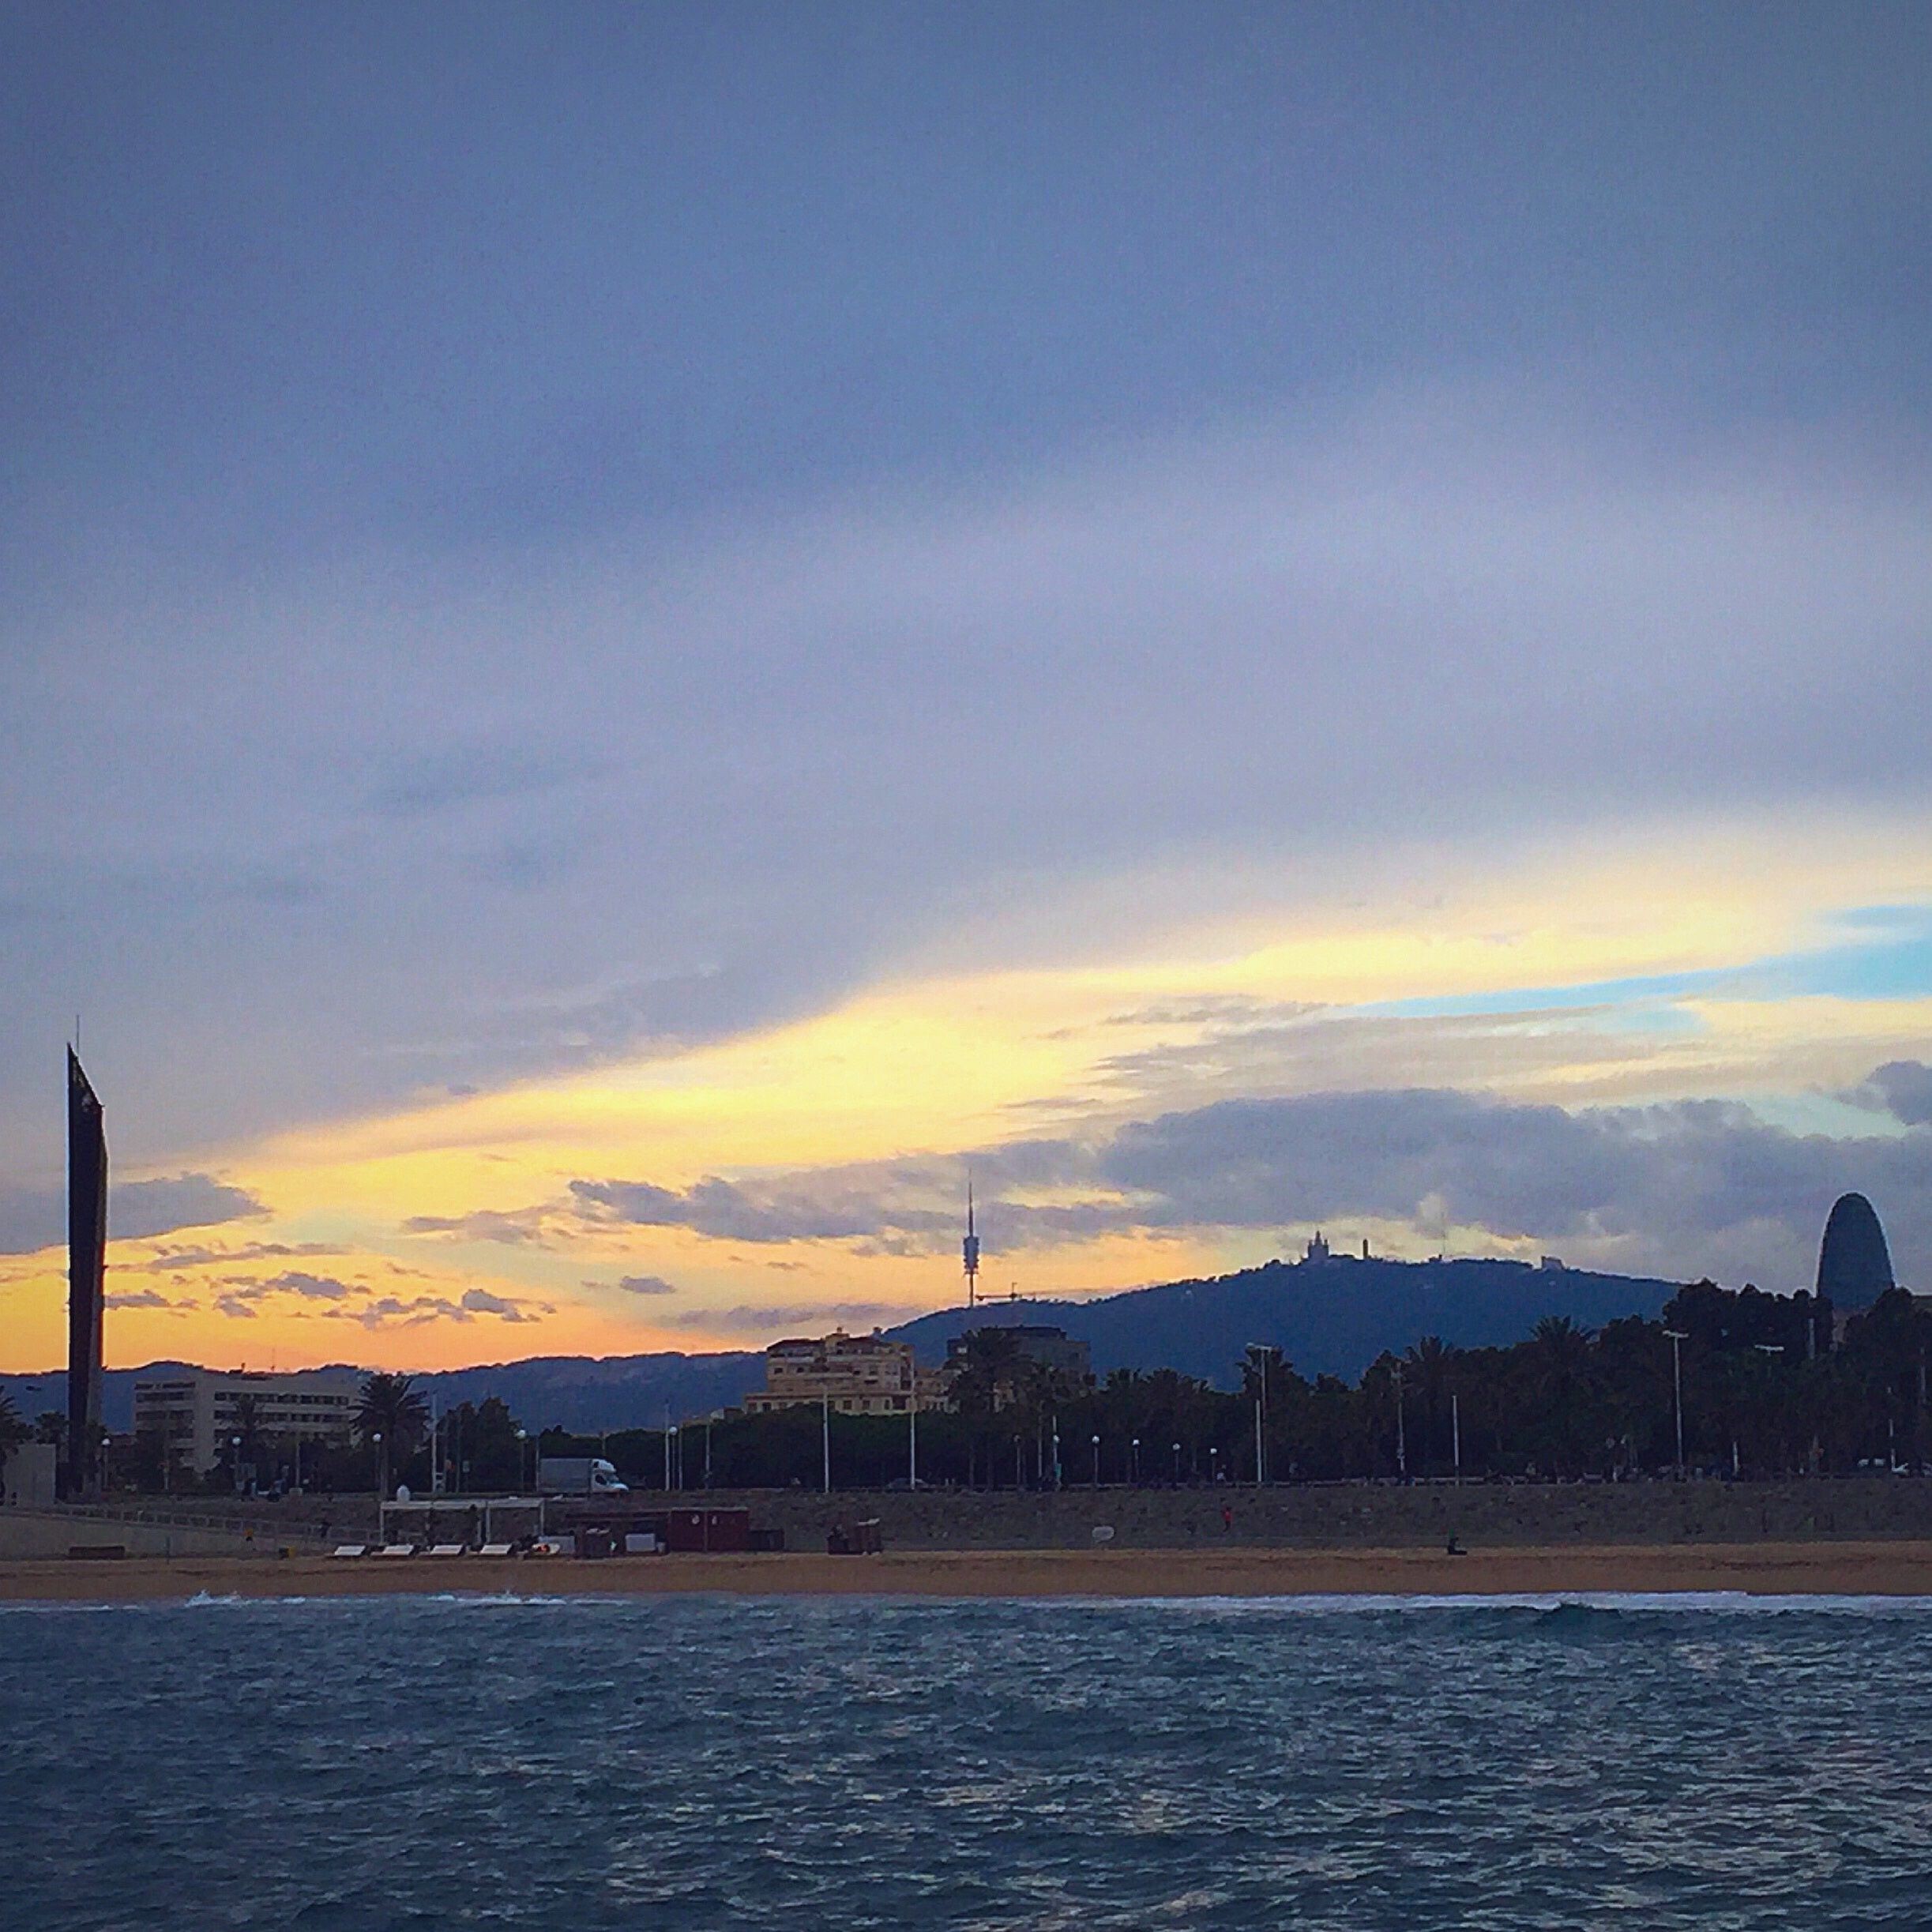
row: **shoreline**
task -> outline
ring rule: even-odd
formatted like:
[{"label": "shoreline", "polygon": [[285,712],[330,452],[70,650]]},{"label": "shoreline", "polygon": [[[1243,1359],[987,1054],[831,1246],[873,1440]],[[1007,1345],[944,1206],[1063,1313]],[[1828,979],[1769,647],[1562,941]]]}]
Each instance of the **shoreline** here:
[{"label": "shoreline", "polygon": [[198,1595],[254,1598],[468,1594],[540,1597],[694,1595],[978,1598],[1162,1598],[1329,1596],[1455,1596],[1734,1592],[1761,1596],[1932,1596],[1932,1540],[1688,1545],[1546,1545],[1479,1549],[1464,1556],[1411,1549],[923,1550],[845,1558],[804,1553],[674,1555],[609,1559],[359,1558],[190,1556],[82,1562],[58,1558],[0,1559],[0,1602],[90,1604],[182,1601]]}]

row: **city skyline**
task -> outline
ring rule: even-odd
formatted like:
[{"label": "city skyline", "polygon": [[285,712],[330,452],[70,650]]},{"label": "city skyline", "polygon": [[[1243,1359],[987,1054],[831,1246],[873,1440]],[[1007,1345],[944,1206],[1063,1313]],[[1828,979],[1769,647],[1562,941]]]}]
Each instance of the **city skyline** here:
[{"label": "city skyline", "polygon": [[1086,1293],[1241,1267],[1326,1228],[1390,1254],[1558,1253],[1578,1266],[1805,1287],[1832,1201],[1869,1194],[1906,1284],[1932,1284],[1932,554],[1922,261],[1926,18],[1883,5],[1830,18],[1801,9],[716,9],[569,17],[511,6],[460,49],[426,15],[206,10],[120,23],[31,9],[0,24],[7,257],[36,294],[6,351],[17,485],[5,529],[0,781],[0,1369],[45,1369],[65,1353],[59,1054],[77,1009],[115,1133],[107,1357],[438,1366],[527,1355],[757,1345],[784,1329],[893,1323],[954,1299],[970,1167],[989,1295]]}]

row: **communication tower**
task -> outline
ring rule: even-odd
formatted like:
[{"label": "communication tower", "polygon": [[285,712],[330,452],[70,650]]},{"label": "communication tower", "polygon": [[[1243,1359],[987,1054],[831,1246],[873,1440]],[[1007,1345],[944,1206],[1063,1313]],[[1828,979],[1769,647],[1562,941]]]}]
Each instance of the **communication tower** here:
[{"label": "communication tower", "polygon": [[979,1269],[980,1244],[975,1229],[973,1191],[971,1177],[968,1175],[966,1229],[962,1244],[964,1271],[969,1309],[976,1306],[978,1273]]}]

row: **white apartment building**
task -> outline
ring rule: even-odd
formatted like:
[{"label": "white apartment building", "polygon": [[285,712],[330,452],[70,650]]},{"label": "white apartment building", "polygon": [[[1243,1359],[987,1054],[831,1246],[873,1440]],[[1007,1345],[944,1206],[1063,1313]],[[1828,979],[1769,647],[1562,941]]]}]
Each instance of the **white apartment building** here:
[{"label": "white apartment building", "polygon": [[748,1393],[742,1404],[748,1414],[765,1413],[803,1404],[829,1400],[831,1409],[843,1414],[890,1415],[907,1413],[919,1389],[911,1345],[877,1335],[851,1336],[841,1331],[818,1340],[787,1340],[772,1345],[765,1351],[765,1389]]},{"label": "white apartment building", "polygon": [[137,1380],[133,1393],[134,1432],[160,1435],[171,1464],[204,1474],[219,1461],[222,1444],[242,1433],[239,1404],[245,1396],[254,1402],[254,1434],[262,1453],[271,1453],[297,1441],[343,1440],[350,1434],[360,1400],[361,1377],[353,1370],[329,1369],[281,1374],[190,1369]]}]

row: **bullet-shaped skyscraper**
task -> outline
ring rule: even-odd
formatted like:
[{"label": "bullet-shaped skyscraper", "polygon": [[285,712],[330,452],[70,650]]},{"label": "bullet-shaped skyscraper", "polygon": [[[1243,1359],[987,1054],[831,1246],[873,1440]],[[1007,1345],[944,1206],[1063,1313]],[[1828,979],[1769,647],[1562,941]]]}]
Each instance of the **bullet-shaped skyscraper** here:
[{"label": "bullet-shaped skyscraper", "polygon": [[68,1098],[70,1306],[66,1445],[61,1471],[60,1493],[71,1501],[98,1498],[103,1483],[102,1425],[103,1321],[108,1160],[102,1107],[73,1048],[67,1054]]}]

